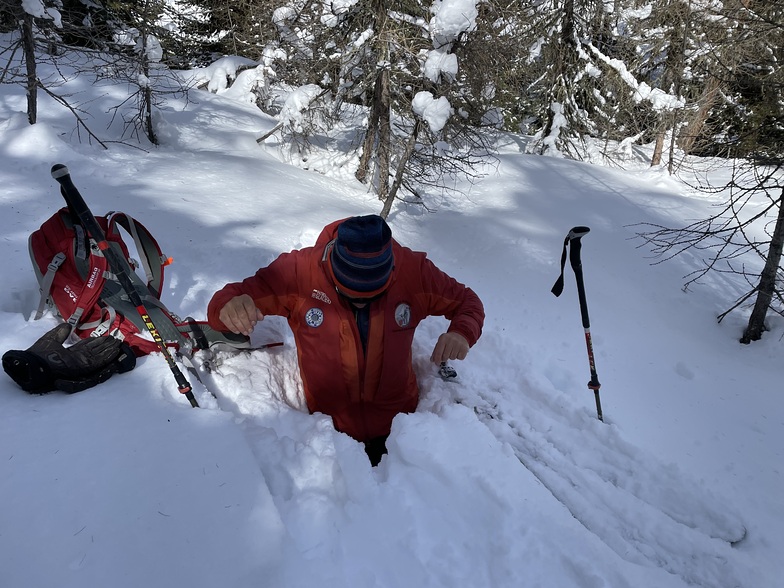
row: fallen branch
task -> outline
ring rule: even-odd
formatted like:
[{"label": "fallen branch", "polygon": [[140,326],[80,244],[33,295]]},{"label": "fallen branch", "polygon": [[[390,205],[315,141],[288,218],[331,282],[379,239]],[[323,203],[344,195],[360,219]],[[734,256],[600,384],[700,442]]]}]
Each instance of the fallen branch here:
[{"label": "fallen branch", "polygon": [[271,130],[259,138],[256,139],[256,143],[260,144],[263,142],[272,135],[278,130],[284,126],[284,122],[280,122],[274,126]]},{"label": "fallen branch", "polygon": [[92,132],[78,113],[76,109],[70,105],[66,99],[52,92],[38,81],[38,87],[40,88],[52,98],[63,105],[70,110],[77,120],[79,124],[83,127],[88,134],[105,149],[109,147]]}]

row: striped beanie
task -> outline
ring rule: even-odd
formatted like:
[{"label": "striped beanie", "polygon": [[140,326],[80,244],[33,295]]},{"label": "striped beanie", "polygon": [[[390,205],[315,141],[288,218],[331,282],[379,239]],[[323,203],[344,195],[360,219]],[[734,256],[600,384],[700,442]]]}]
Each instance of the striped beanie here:
[{"label": "striped beanie", "polygon": [[369,215],[348,218],[338,226],[336,238],[331,252],[329,265],[336,285],[343,294],[353,298],[369,298],[380,294],[387,286],[392,274],[393,261],[391,230],[383,218],[377,215]]}]

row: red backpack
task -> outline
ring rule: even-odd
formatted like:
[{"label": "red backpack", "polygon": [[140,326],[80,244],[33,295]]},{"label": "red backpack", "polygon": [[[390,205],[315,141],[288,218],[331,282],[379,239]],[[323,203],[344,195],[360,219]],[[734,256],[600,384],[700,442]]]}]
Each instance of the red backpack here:
[{"label": "red backpack", "polygon": [[[158,350],[158,345],[149,337],[144,323],[117,279],[111,272],[105,257],[66,208],[62,208],[29,236],[29,250],[41,291],[41,299],[34,318],[40,319],[47,307],[71,325],[73,333],[81,337],[111,335],[126,341],[138,357]],[[162,252],[156,240],[142,224],[125,213],[111,212],[96,218],[109,244],[127,264],[126,271],[149,313],[155,327],[167,345],[191,354],[196,350],[223,344],[233,348],[249,348],[248,337],[214,331],[206,324],[189,318],[183,321],[167,310],[160,300],[164,282],[164,268],[172,262]],[[121,230],[131,236],[141,262],[132,259]],[[137,273],[136,269],[144,269],[146,281]]]}]

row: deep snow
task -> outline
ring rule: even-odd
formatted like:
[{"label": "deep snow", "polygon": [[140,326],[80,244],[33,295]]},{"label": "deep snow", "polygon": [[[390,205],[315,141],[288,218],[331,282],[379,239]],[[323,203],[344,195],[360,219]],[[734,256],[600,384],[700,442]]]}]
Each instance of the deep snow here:
[{"label": "deep snow", "polygon": [[[254,340],[284,339],[284,347],[228,358],[206,381],[219,400],[193,381],[202,409],[190,409],[160,355],[142,358],[135,370],[77,395],[28,396],[3,374],[0,380],[0,586],[6,588],[182,586],[542,587],[642,587],[777,588],[783,576],[784,508],[782,501],[782,319],[773,316],[763,341],[744,347],[737,342],[746,317],[740,311],[717,325],[715,318],[744,287],[729,275],[711,276],[685,294],[682,277],[699,265],[691,254],[657,266],[634,237],[637,222],[677,225],[708,215],[715,200],[692,192],[661,169],[647,169],[641,149],[627,171],[524,154],[525,137],[504,136],[498,160],[479,182],[431,199],[433,213],[398,204],[389,220],[398,241],[428,253],[437,265],[477,291],[488,311],[484,335],[458,369],[459,382],[442,383],[427,358],[445,322],[432,317],[418,331],[414,352],[423,396],[418,412],[395,419],[387,457],[371,469],[360,445],[332,428],[329,418],[304,411],[292,338],[284,322],[270,317]],[[24,349],[56,323],[53,317],[30,320],[39,296],[27,252],[27,236],[63,204],[49,168],[63,162],[94,213],[120,209],[143,221],[173,259],[163,300],[177,315],[203,318],[212,293],[227,283],[245,277],[283,251],[312,244],[324,224],[347,215],[379,212],[381,203],[351,178],[351,162],[329,151],[307,162],[326,176],[285,163],[276,134],[260,146],[255,141],[277,123],[243,100],[193,90],[190,102],[169,100],[156,123],[163,145],[145,150],[114,142],[108,150],[78,140],[71,114],[42,96],[38,125],[28,126],[22,90],[0,85],[0,221],[4,288],[0,300],[0,350]],[[576,224],[592,228],[583,243],[583,263],[605,422],[597,421],[573,275],[567,267],[565,294],[552,296],[564,235]],[[94,131],[116,140],[120,128],[105,124],[125,88],[98,85],[83,75],[66,86],[89,105]]]}]

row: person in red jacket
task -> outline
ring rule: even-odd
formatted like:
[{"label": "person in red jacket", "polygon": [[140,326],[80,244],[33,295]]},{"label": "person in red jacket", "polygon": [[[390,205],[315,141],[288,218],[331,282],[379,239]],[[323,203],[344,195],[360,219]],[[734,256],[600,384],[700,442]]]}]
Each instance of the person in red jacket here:
[{"label": "person in red jacket", "polygon": [[385,442],[396,414],[415,412],[420,396],[412,363],[412,344],[416,326],[429,315],[445,316],[451,324],[437,340],[430,359],[438,365],[449,360],[463,359],[480,336],[484,320],[483,304],[473,291],[437,268],[422,252],[416,252],[395,242],[386,221],[376,214],[349,218],[326,225],[314,246],[285,253],[247,279],[227,285],[213,296],[208,307],[208,323],[215,329],[248,335],[265,315],[285,316],[294,334],[302,382],[309,411],[331,415],[335,428],[364,443],[372,464],[376,465],[386,451]]}]

